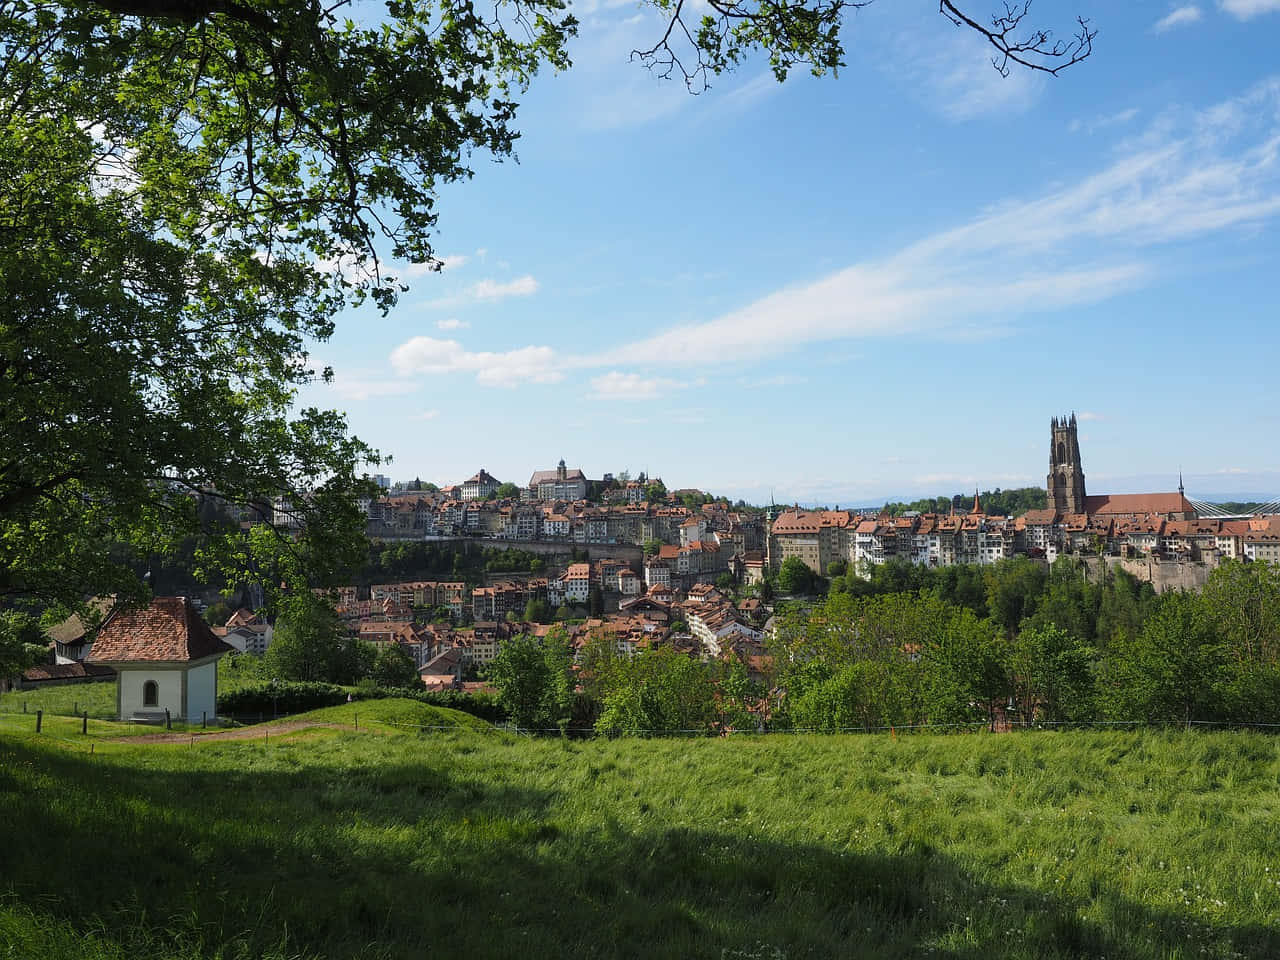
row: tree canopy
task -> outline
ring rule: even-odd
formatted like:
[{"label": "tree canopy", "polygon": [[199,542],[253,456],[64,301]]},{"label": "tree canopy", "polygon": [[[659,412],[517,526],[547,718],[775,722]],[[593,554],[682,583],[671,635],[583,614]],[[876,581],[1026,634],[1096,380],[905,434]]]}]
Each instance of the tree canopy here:
[{"label": "tree canopy", "polygon": [[[363,523],[356,500],[373,493],[363,471],[380,461],[335,412],[295,408],[299,388],[332,372],[315,369],[308,352],[330,335],[341,307],[370,298],[385,312],[405,288],[387,266],[390,258],[439,267],[431,242],[440,187],[470,177],[474,152],[509,157],[516,139],[517,98],[540,69],[569,67],[567,44],[578,26],[565,0],[530,0],[481,8],[467,0],[391,0],[375,8],[345,0],[0,0],[0,442],[0,596],[72,601],[96,591],[143,597],[138,561],[199,529],[199,497],[230,503],[235,520],[287,519],[280,543],[297,544],[298,574],[312,578],[352,561]],[[637,57],[660,73],[681,73],[692,86],[763,50],[779,79],[797,65],[832,73],[844,62],[839,20],[851,0],[813,0],[781,5],[754,0],[712,0],[695,25],[682,0],[650,0],[667,19],[666,33]],[[1055,71],[1088,55],[1094,35],[1082,21],[1076,39],[1063,43],[1024,23],[1028,8],[1014,4],[986,25],[944,0],[939,13],[986,36],[998,63]],[[252,550],[212,547],[208,561],[254,567]],[[233,522],[218,533],[226,543],[240,536]]]}]

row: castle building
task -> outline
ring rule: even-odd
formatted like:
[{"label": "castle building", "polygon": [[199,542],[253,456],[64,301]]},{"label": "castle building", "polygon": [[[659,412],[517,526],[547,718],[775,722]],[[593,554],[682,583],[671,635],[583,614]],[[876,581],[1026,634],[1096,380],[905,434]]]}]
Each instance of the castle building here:
[{"label": "castle building", "polygon": [[583,499],[587,496],[588,480],[580,469],[568,469],[562,458],[554,470],[537,471],[532,475],[527,488],[530,498],[540,500],[563,500],[574,501]]}]

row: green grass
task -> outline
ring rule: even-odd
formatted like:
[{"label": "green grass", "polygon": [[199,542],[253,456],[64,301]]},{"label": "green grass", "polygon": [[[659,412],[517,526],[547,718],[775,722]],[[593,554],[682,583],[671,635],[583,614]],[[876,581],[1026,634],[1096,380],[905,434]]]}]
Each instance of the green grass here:
[{"label": "green grass", "polygon": [[407,729],[417,732],[439,729],[465,729],[482,730],[491,729],[491,725],[480,719],[456,710],[438,707],[411,700],[390,698],[381,700],[360,701],[316,710],[287,717],[288,722],[315,722],[351,724],[362,729],[371,723],[382,729]]},{"label": "green grass", "polygon": [[569,741],[519,739],[457,718],[457,728],[421,734],[390,724],[435,716],[425,704],[382,702],[346,705],[310,715],[344,725],[255,740],[168,745],[93,742],[0,734],[0,957],[49,958],[202,957],[665,957],[1244,958],[1280,957],[1280,741],[1254,733],[1031,733],[1012,735],[731,738],[727,740]]},{"label": "green grass", "polygon": [[117,703],[117,683],[115,678],[105,681],[65,685],[14,691],[0,695],[0,714],[21,714],[25,703],[30,714],[42,709],[46,714],[69,715],[87,710],[91,718],[107,719],[116,717]]}]

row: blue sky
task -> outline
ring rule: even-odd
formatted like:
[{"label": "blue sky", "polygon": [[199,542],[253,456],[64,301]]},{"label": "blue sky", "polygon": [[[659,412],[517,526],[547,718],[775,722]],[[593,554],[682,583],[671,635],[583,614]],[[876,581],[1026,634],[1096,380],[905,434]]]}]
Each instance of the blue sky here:
[{"label": "blue sky", "polygon": [[[442,191],[437,248],[446,269],[427,275],[401,264],[413,287],[389,316],[352,310],[313,358],[336,369],[334,384],[309,388],[302,400],[345,410],[355,433],[394,458],[385,474],[454,483],[482,468],[517,483],[562,457],[591,476],[627,469],[745,499],[853,504],[1045,482],[1049,418],[1075,409],[1090,493],[1172,490],[1181,469],[1191,495],[1280,494],[1280,66],[1280,0],[1203,0],[1197,3],[1037,0],[1033,18],[1067,32],[1079,12],[1099,29],[1093,57],[1056,78],[1017,72],[1002,80],[978,38],[950,25],[928,1],[880,0],[845,20],[847,66],[836,79],[797,74],[780,86],[757,59],[696,97],[628,62],[628,51],[659,35],[658,19],[631,3],[592,0],[574,7],[582,23],[570,72],[540,76],[522,100],[518,164],[475,156],[475,178]],[[967,0],[982,15],[997,0]]]}]

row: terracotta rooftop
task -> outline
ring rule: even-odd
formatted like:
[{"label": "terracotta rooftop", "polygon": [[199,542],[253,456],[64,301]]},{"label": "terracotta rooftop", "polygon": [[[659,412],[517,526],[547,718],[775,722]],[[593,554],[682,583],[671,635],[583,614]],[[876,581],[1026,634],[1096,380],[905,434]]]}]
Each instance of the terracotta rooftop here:
[{"label": "terracotta rooftop", "polygon": [[1193,509],[1181,493],[1150,493],[1148,494],[1129,494],[1090,496],[1085,497],[1085,512],[1089,514],[1118,515],[1132,515],[1186,513],[1192,513]]},{"label": "terracotta rooftop", "polygon": [[95,663],[160,662],[190,662],[237,651],[233,647],[217,637],[199,615],[187,597],[163,597],[153,599],[147,607],[135,610],[117,610],[109,616],[100,629],[87,662]]}]

